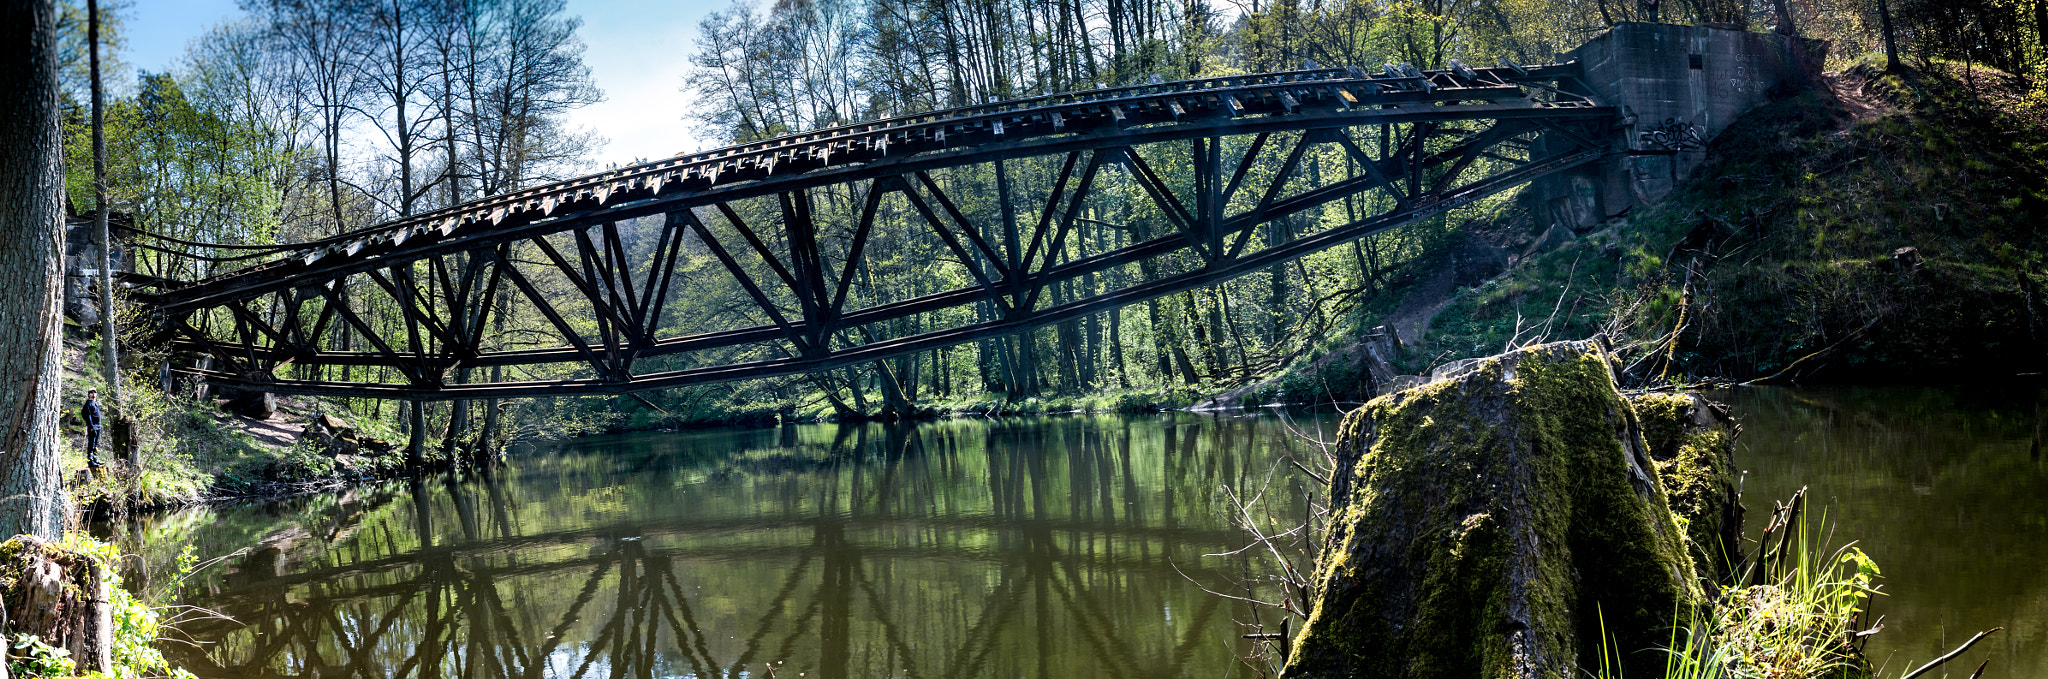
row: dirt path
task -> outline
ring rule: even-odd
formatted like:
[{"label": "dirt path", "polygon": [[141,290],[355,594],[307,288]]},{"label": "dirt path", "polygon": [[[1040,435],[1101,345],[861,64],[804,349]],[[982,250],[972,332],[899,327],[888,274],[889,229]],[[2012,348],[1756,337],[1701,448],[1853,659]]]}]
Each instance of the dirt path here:
[{"label": "dirt path", "polygon": [[289,448],[295,445],[304,433],[305,426],[303,422],[296,421],[281,410],[266,419],[259,419],[243,416],[231,416],[222,425],[228,429],[246,432],[263,444],[283,448]]},{"label": "dirt path", "polygon": [[1824,80],[1836,98],[1853,117],[1859,121],[1872,119],[1890,112],[1892,108],[1877,97],[1868,93],[1865,88],[1869,78],[1840,72],[1830,72],[1823,75]]}]

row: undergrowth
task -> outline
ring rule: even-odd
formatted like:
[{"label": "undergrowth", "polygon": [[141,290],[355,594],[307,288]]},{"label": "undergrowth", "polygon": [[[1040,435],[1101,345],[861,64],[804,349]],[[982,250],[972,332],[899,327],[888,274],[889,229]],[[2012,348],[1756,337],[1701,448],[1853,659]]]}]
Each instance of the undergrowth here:
[{"label": "undergrowth", "polygon": [[174,614],[179,607],[152,605],[151,600],[167,600],[198,565],[189,546],[180,558],[176,572],[167,580],[169,591],[153,599],[124,588],[118,565],[124,557],[115,545],[99,541],[80,532],[70,532],[51,547],[83,558],[73,562],[96,570],[106,586],[111,623],[110,672],[106,674],[93,670],[79,673],[78,660],[70,657],[68,650],[55,647],[33,634],[23,633],[7,639],[7,668],[9,676],[22,677],[56,678],[77,676],[86,679],[139,679],[148,678],[193,679],[193,674],[172,666],[156,645],[170,632],[165,615]]},{"label": "undergrowth", "polygon": [[[1826,517],[1810,523],[1803,509],[1803,492],[1779,509],[1748,561],[1731,570],[1709,612],[1675,612],[1671,642],[1663,648],[1634,651],[1665,654],[1664,679],[1858,679],[1872,676],[1861,646],[1869,600],[1881,594],[1879,566],[1852,542],[1835,546]],[[1588,673],[1601,679],[1624,679],[1618,669],[1621,650],[1603,644],[1602,664]]]},{"label": "undergrowth", "polygon": [[1168,409],[1184,408],[1194,404],[1207,391],[1191,387],[1167,387],[1148,390],[1138,389],[1109,391],[1087,394],[1035,396],[1012,401],[1004,393],[990,393],[966,398],[935,403],[928,406],[934,416],[1006,416],[1086,412],[1127,414],[1156,412]]}]

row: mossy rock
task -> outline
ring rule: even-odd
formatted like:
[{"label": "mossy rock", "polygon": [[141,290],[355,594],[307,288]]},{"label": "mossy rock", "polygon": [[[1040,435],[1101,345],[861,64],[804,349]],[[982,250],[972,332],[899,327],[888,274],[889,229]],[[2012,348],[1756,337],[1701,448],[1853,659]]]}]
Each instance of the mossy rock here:
[{"label": "mossy rock", "polygon": [[1741,562],[1743,507],[1740,502],[1733,451],[1740,430],[1723,407],[1697,394],[1648,394],[1629,399],[1642,423],[1645,440],[1671,507],[1684,526],[1695,566],[1710,587],[1727,580],[1733,565]]},{"label": "mossy rock", "polygon": [[1308,621],[1296,637],[1284,677],[1579,677],[1583,668],[1597,668],[1603,647],[1622,655],[1627,676],[1661,674],[1666,656],[1653,648],[1669,643],[1672,622],[1687,620],[1705,601],[1681,531],[1645,449],[1640,423],[1614,384],[1608,356],[1592,343],[1570,342],[1527,348],[1475,363],[1445,380],[1376,398],[1345,418],[1338,445],[1339,464],[1350,470],[1333,481],[1332,496],[1340,502],[1317,574],[1318,594]]}]

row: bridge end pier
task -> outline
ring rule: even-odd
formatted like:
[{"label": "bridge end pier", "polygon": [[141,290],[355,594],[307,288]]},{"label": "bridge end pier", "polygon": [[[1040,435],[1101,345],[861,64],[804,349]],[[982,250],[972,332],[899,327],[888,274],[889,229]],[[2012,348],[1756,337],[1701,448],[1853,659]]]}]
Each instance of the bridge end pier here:
[{"label": "bridge end pier", "polygon": [[1621,111],[1606,140],[1612,152],[1602,160],[1534,182],[1526,196],[1545,228],[1558,224],[1583,231],[1627,210],[1660,202],[1706,159],[1706,145],[1748,111],[1819,84],[1828,44],[1824,41],[1720,27],[1630,22],[1619,24],[1559,58],[1560,62],[1579,64],[1579,91]]}]

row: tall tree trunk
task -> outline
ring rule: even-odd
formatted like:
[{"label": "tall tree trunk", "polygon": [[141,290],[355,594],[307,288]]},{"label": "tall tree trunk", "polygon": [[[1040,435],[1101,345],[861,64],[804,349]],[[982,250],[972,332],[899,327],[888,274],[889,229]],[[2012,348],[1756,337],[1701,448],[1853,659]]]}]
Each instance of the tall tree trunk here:
[{"label": "tall tree trunk", "polygon": [[1117,376],[1117,383],[1119,388],[1128,389],[1131,385],[1124,353],[1124,349],[1121,333],[1121,309],[1112,308],[1108,313],[1108,323],[1109,337],[1106,349],[1110,354],[1112,364]]},{"label": "tall tree trunk", "polygon": [[115,443],[129,471],[134,490],[139,491],[140,475],[140,446],[136,445],[122,412],[127,402],[124,396],[120,371],[119,334],[117,329],[109,215],[108,185],[106,175],[106,152],[104,135],[102,74],[99,56],[99,16],[97,0],[88,0],[88,31],[95,208],[95,233],[98,241],[101,327],[105,379],[108,385],[110,410]]},{"label": "tall tree trunk", "polygon": [[1789,0],[1772,0],[1778,23],[1776,32],[1782,35],[1791,36],[1797,36],[1798,32],[1795,25],[1789,4]]},{"label": "tall tree trunk", "polygon": [[[95,204],[95,230],[99,247],[100,292],[105,376],[109,389],[111,402],[117,411],[125,402],[122,397],[112,275],[111,241],[108,221],[109,213],[103,116],[103,92],[99,50],[99,17],[97,0],[88,0],[88,32],[91,91],[91,111]],[[130,459],[131,467],[138,461]]]},{"label": "tall tree trunk", "polygon": [[1148,328],[1152,337],[1155,361],[1155,371],[1162,382],[1170,382],[1175,374],[1169,351],[1177,345],[1166,323],[1159,298],[1155,298],[1147,301],[1147,314]]},{"label": "tall tree trunk", "polygon": [[61,288],[63,269],[63,215],[62,142],[58,114],[56,10],[51,0],[0,3],[0,77],[0,122],[0,203],[0,288],[12,293],[0,297],[0,345],[9,349],[0,353],[0,462],[0,535],[30,534],[52,541],[59,537],[67,512],[59,460]]},{"label": "tall tree trunk", "polygon": [[[1204,310],[1201,295],[1195,292],[1186,293],[1187,322],[1195,328],[1198,344],[1202,347],[1205,361],[1211,375],[1219,375],[1223,373],[1227,361],[1223,343],[1224,337],[1220,296],[1220,286],[1211,286],[1207,291],[1211,299]],[[1196,316],[1198,310],[1203,313]]]},{"label": "tall tree trunk", "polygon": [[[1269,350],[1280,344],[1288,322],[1286,304],[1289,298],[1290,289],[1286,263],[1278,263],[1268,269],[1269,277],[1265,312],[1266,320],[1264,343]],[[1267,225],[1267,247],[1281,245],[1292,238],[1292,223],[1295,218],[1291,216],[1285,219],[1277,220]]]},{"label": "tall tree trunk", "polygon": [[[450,401],[449,421],[442,442],[443,453],[451,460],[458,459],[457,454],[461,441],[466,435],[470,425],[471,402],[467,400]],[[456,371],[455,382],[459,384],[467,384],[470,380],[470,368],[461,368]]]},{"label": "tall tree trunk", "polygon": [[[344,220],[339,177],[339,139],[341,132],[342,109],[338,106],[328,108],[326,131],[326,152],[328,172],[327,180],[335,234],[339,234],[347,231]],[[339,285],[339,293],[345,294],[346,285]]]},{"label": "tall tree trunk", "polygon": [[[2036,36],[2038,44],[2044,51],[2048,51],[2048,0],[2037,0],[2034,4],[2034,17],[2036,25]],[[1890,25],[1889,11],[1887,11],[1884,18],[1888,53],[1896,54],[1896,49],[1892,43],[1893,35]],[[1892,63],[1896,65],[1896,57],[1892,57]]]},{"label": "tall tree trunk", "polygon": [[[1077,320],[1068,320],[1055,324],[1056,353],[1054,359],[1062,383],[1059,391],[1066,393],[1077,393],[1086,388],[1082,383],[1079,359],[1080,334]],[[1065,282],[1052,284],[1052,305],[1057,306],[1065,303],[1070,297]]]},{"label": "tall tree trunk", "polygon": [[1079,349],[1080,358],[1078,362],[1081,384],[1087,389],[1093,389],[1100,383],[1099,370],[1099,353],[1101,341],[1101,314],[1090,314],[1082,319],[1081,345]]},{"label": "tall tree trunk", "polygon": [[[1174,368],[1170,352],[1177,343],[1166,322],[1161,308],[1162,298],[1156,297],[1146,301],[1148,329],[1153,343],[1156,373],[1162,383],[1169,382],[1174,378]],[[1139,261],[1140,274],[1143,281],[1157,280],[1157,263],[1152,257]],[[1132,221],[1135,232],[1133,238],[1140,243],[1151,237],[1148,221],[1142,219]]]},{"label": "tall tree trunk", "polygon": [[877,383],[881,390],[884,398],[882,413],[905,417],[914,413],[911,404],[914,397],[914,373],[903,358],[878,360],[873,362]]},{"label": "tall tree trunk", "polygon": [[[1887,58],[1887,72],[1898,72],[1900,65],[1895,34],[1888,0],[1879,0],[1881,27]],[[2036,4],[2037,19],[2043,32],[2040,37],[2044,47],[2048,47],[2048,0],[2038,0]]]},{"label": "tall tree trunk", "polygon": [[406,79],[407,73],[405,41],[406,18],[403,4],[398,0],[392,0],[392,72],[391,93],[396,118],[395,137],[397,145],[397,159],[400,174],[399,205],[400,216],[409,216],[413,213],[415,197],[413,190],[412,158],[414,151],[415,134],[408,124],[409,89]]},{"label": "tall tree trunk", "polygon": [[858,412],[864,415],[870,412],[865,395],[865,386],[856,366],[849,365],[844,368],[845,377],[852,401]]}]

